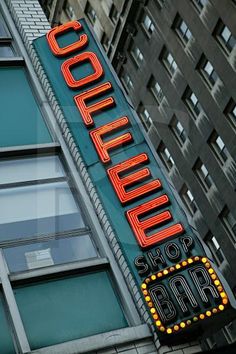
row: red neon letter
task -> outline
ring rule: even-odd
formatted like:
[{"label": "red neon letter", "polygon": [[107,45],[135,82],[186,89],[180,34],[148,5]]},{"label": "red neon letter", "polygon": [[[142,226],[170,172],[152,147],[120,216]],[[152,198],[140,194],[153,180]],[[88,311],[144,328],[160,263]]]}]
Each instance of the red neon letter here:
[{"label": "red neon letter", "polygon": [[135,188],[127,192],[125,188],[133,185],[144,180],[145,179],[150,176],[150,171],[148,168],[144,168],[125,177],[120,178],[118,174],[122,172],[126,172],[131,169],[132,169],[138,165],[149,161],[148,157],[146,153],[142,153],[110,168],[107,171],[108,175],[119,198],[122,204],[123,203],[129,202],[139,197],[157,189],[161,188],[161,182],[157,179],[149,182],[141,186]]},{"label": "red neon letter", "polygon": [[74,96],[74,100],[82,116],[82,118],[86,126],[92,126],[94,123],[93,119],[91,115],[93,113],[99,112],[99,111],[110,107],[114,105],[114,99],[111,97],[106,98],[95,103],[89,106],[86,105],[85,100],[87,100],[95,97],[111,89],[112,87],[111,83],[110,82],[106,82],[106,83],[100,85],[96,87],[86,91],[78,95]]},{"label": "red neon letter", "polygon": [[[83,86],[100,78],[103,74],[103,69],[95,53],[89,52],[84,52],[72,58],[68,59],[62,64],[61,69],[62,72],[65,80],[67,84],[70,88],[78,88]],[[71,72],[70,68],[74,66],[79,63],[83,62],[85,61],[90,61],[91,64],[94,70],[94,73],[78,80],[75,80]]]},{"label": "red neon letter", "polygon": [[183,226],[179,223],[167,227],[149,236],[146,235],[145,230],[149,230],[152,228],[160,226],[165,222],[172,220],[172,214],[168,211],[164,211],[160,213],[142,221],[139,220],[139,217],[143,216],[149,212],[161,207],[166,207],[169,203],[169,199],[167,195],[163,195],[143,204],[136,207],[127,211],[126,214],[128,220],[134,232],[136,238],[140,246],[143,248],[149,247],[159,242],[163,241],[172,236],[177,235],[183,232],[184,230]]},{"label": "red neon letter", "polygon": [[103,163],[107,163],[111,160],[107,150],[109,150],[113,149],[119,146],[130,142],[133,140],[132,137],[131,133],[126,133],[110,140],[104,142],[101,137],[106,134],[108,134],[117,130],[129,124],[129,121],[127,117],[122,117],[112,122],[95,129],[90,132],[90,136],[94,144],[98,154],[100,158]]},{"label": "red neon letter", "polygon": [[56,37],[61,34],[62,34],[71,30],[77,31],[82,29],[82,25],[77,21],[73,21],[59,26],[52,29],[47,33],[47,40],[50,48],[52,52],[55,56],[62,56],[70,54],[84,47],[88,42],[88,38],[86,34],[84,34],[80,35],[79,41],[78,41],[67,46],[63,48],[60,48],[57,42]]}]

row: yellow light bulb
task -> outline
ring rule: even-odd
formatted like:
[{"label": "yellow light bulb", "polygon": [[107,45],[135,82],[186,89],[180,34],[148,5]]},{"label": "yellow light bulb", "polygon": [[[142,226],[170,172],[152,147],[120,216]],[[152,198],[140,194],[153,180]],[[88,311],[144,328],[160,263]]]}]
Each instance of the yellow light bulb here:
[{"label": "yellow light bulb", "polygon": [[214,283],[216,286],[220,285],[220,281],[219,280],[215,280]]},{"label": "yellow light bulb", "polygon": [[147,287],[147,285],[145,284],[143,284],[141,285],[142,289],[146,289]]},{"label": "yellow light bulb", "polygon": [[181,265],[180,264],[176,264],[175,268],[178,269],[182,268],[181,267]]},{"label": "yellow light bulb", "polygon": [[224,298],[227,296],[225,292],[221,292],[220,295],[223,299]]},{"label": "yellow light bulb", "polygon": [[187,325],[183,322],[181,322],[180,325],[181,328],[185,328],[186,326]]},{"label": "yellow light bulb", "polygon": [[167,269],[166,268],[163,272],[164,275],[167,275],[169,273]]},{"label": "yellow light bulb", "polygon": [[186,266],[188,263],[185,261],[183,261],[182,264],[182,266]]},{"label": "yellow light bulb", "polygon": [[168,328],[167,331],[168,334],[171,334],[172,333],[172,329],[170,328]]},{"label": "yellow light bulb", "polygon": [[212,314],[211,311],[206,311],[206,314],[209,318]]},{"label": "yellow light bulb", "polygon": [[148,303],[151,299],[150,296],[146,296],[145,299]]},{"label": "yellow light bulb", "polygon": [[205,316],[204,314],[200,314],[199,318],[202,320],[206,317]]},{"label": "yellow light bulb", "polygon": [[193,261],[190,257],[188,260],[189,265],[190,264],[194,262]]},{"label": "yellow light bulb", "polygon": [[157,320],[159,321],[156,321],[156,324],[159,328],[161,325],[161,321]]},{"label": "yellow light bulb", "polygon": [[177,325],[175,325],[174,328],[175,331],[178,331],[179,330],[179,326]]},{"label": "yellow light bulb", "polygon": [[152,280],[156,280],[156,275],[152,275],[151,278]]},{"label": "yellow light bulb", "polygon": [[219,307],[218,307],[220,311],[223,311],[224,310],[224,306],[223,305],[219,305]]},{"label": "yellow light bulb", "polygon": [[207,262],[207,258],[203,257],[202,260],[203,263],[206,263]]},{"label": "yellow light bulb", "polygon": [[153,315],[156,311],[155,308],[151,308],[151,310],[150,310]]}]

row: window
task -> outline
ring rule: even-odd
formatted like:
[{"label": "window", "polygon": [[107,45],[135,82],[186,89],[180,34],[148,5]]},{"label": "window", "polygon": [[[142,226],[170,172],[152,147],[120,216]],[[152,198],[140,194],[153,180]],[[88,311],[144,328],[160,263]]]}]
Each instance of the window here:
[{"label": "window", "polygon": [[236,41],[235,37],[232,34],[227,26],[220,20],[219,21],[217,24],[215,31],[215,35],[218,42],[221,46],[228,54],[232,52],[233,48],[235,47]]},{"label": "window", "polygon": [[113,23],[115,24],[117,22],[119,15],[118,17],[118,13],[117,9],[114,4],[112,4],[109,16]]},{"label": "window", "polygon": [[0,58],[11,58],[16,56],[16,52],[14,48],[13,48],[11,35],[10,34],[0,13]]},{"label": "window", "polygon": [[121,79],[125,86],[128,91],[133,90],[134,88],[133,83],[130,77],[127,72],[123,70],[121,74]]},{"label": "window", "polygon": [[141,24],[145,31],[145,32],[148,36],[149,37],[151,36],[155,29],[154,25],[148,14],[144,13],[143,14],[141,20]]},{"label": "window", "polygon": [[208,2],[208,0],[192,0],[194,4],[198,10],[200,13],[204,7],[205,7]]},{"label": "window", "polygon": [[138,108],[138,113],[145,129],[147,132],[151,126],[153,122],[151,117],[147,109],[141,104],[140,104]]},{"label": "window", "polygon": [[206,191],[208,191],[211,187],[213,183],[213,181],[206,167],[202,162],[200,159],[198,159],[194,167],[194,171],[198,179],[205,190]]},{"label": "window", "polygon": [[236,218],[228,208],[227,205],[223,210],[220,216],[221,221],[226,229],[227,229],[228,233],[232,236],[234,243],[236,240]]},{"label": "window", "polygon": [[218,76],[211,63],[207,60],[205,56],[203,56],[200,61],[199,70],[201,74],[207,83],[212,88],[218,79]]},{"label": "window", "polygon": [[[0,96],[1,116],[0,147],[4,147],[25,145],[49,143],[53,141],[52,140],[38,105],[33,95],[32,91],[25,68],[16,66],[12,67],[0,67],[0,74],[1,78],[0,83]],[[19,127],[19,116],[21,122]]]},{"label": "window", "polygon": [[224,260],[224,256],[221,248],[216,238],[210,233],[208,233],[206,237],[206,242],[210,249],[212,253],[214,258],[218,264],[219,266]]},{"label": "window", "polygon": [[163,91],[162,90],[159,84],[152,75],[149,81],[148,86],[148,87],[156,100],[158,104],[159,105],[162,101],[164,97]]},{"label": "window", "polygon": [[236,126],[236,105],[235,101],[231,98],[227,106],[226,107],[225,112],[223,112],[227,115],[226,116],[233,125]]},{"label": "window", "polygon": [[184,44],[187,44],[190,39],[192,36],[192,34],[187,25],[181,18],[178,14],[177,17],[174,23],[175,30],[178,36]]},{"label": "window", "polygon": [[64,5],[64,9],[68,17],[72,20],[76,20],[76,15],[72,6],[67,2],[65,2]]},{"label": "window", "polygon": [[205,114],[201,105],[198,99],[192,90],[188,87],[187,88],[183,97],[184,97],[184,101],[195,119],[199,117],[200,115],[204,113]]},{"label": "window", "polygon": [[104,47],[105,50],[107,50],[109,46],[109,38],[105,32],[104,32],[102,36],[101,42],[103,47]]},{"label": "window", "polygon": [[46,282],[34,282],[24,285],[19,285],[14,287],[14,292],[16,300],[28,339],[32,350],[68,341],[122,328],[127,327],[127,322],[123,314],[121,306],[113,288],[111,277],[107,271],[96,271],[98,272],[84,274],[79,276],[74,276],[52,279]]},{"label": "window", "polygon": [[91,6],[89,2],[88,2],[86,7],[85,12],[89,19],[92,24],[95,24],[97,17],[96,13],[92,6]]},{"label": "window", "polygon": [[194,215],[197,210],[197,207],[193,196],[190,190],[188,189],[186,185],[184,185],[180,193],[182,199],[187,208],[191,214],[192,215]]},{"label": "window", "polygon": [[0,170],[2,171],[0,179],[0,197],[2,202],[0,205],[0,241],[33,237],[51,234],[59,234],[69,230],[81,229],[85,228],[83,217],[70,189],[64,172],[59,159],[54,155],[49,157],[35,157],[23,159],[9,160],[0,162]]},{"label": "window", "polygon": [[130,52],[133,58],[134,59],[137,66],[140,67],[143,61],[143,55],[139,48],[133,43],[132,44],[130,50]]},{"label": "window", "polygon": [[211,135],[209,141],[210,145],[212,148],[214,152],[222,163],[226,162],[227,160],[230,156],[229,152],[226,147],[225,144],[222,139],[217,133],[215,130]]},{"label": "window", "polygon": [[158,8],[161,10],[164,5],[165,1],[166,0],[155,0],[156,3]]},{"label": "window", "polygon": [[169,151],[164,144],[165,143],[161,143],[157,150],[157,152],[162,161],[168,170],[172,170],[171,169],[175,164],[173,159]]},{"label": "window", "polygon": [[187,135],[185,130],[181,123],[179,122],[175,116],[174,116],[171,122],[171,126],[170,124],[171,129],[173,132],[177,140],[180,144],[182,146],[185,142],[187,138]]},{"label": "window", "polygon": [[178,67],[171,53],[165,48],[164,49],[162,52],[161,57],[162,64],[163,63],[171,77],[173,77],[176,72],[178,68]]}]

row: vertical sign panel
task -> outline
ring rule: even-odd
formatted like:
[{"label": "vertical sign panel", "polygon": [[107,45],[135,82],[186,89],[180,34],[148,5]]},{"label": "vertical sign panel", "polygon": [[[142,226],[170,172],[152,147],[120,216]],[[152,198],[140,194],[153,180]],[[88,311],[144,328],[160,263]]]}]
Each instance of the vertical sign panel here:
[{"label": "vertical sign panel", "polygon": [[212,261],[210,253],[188,225],[186,217],[178,204],[174,194],[160,168],[154,155],[145,139],[133,109],[126,99],[118,81],[91,31],[84,20],[70,22],[52,29],[48,34],[34,41],[34,45],[62,110],[72,135],[85,163],[126,259],[146,302],[161,341],[189,340],[191,336],[209,334],[234,318],[234,299],[228,286]]}]

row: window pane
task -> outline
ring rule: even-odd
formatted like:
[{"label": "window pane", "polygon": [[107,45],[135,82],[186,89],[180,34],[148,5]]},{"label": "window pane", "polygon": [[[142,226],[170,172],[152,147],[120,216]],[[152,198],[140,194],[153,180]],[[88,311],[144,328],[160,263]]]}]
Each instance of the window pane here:
[{"label": "window pane", "polygon": [[7,248],[3,251],[10,271],[15,272],[44,267],[52,265],[67,263],[97,257],[97,253],[89,235],[83,235],[67,238],[54,239],[47,241],[15,247]]},{"label": "window pane", "polygon": [[7,68],[1,66],[0,71],[1,80],[0,81],[0,96],[1,116],[0,147],[23,145],[42,143],[50,143],[52,140],[49,133],[42,116],[34,97],[30,86],[28,82],[24,68],[16,67]]},{"label": "window pane", "polygon": [[10,329],[8,325],[4,309],[4,306],[2,294],[0,293],[0,339],[0,353],[5,354],[12,354],[16,353],[14,349],[13,341],[10,333]]},{"label": "window pane", "polygon": [[87,274],[77,277],[65,277],[67,278],[41,283],[34,283],[27,286],[16,287],[14,291],[19,309],[28,338],[32,349],[51,345],[104,332],[126,327],[127,323],[116,295],[112,287],[110,278],[107,272],[104,271],[91,274]]},{"label": "window pane", "polygon": [[12,47],[10,45],[4,44],[5,45],[1,44],[0,45],[0,57],[5,57],[3,58],[10,57],[14,57],[14,53]]},{"label": "window pane", "polygon": [[5,240],[15,238],[19,238],[58,232],[84,227],[84,222],[69,188],[66,182],[49,183],[30,186],[5,189],[0,190],[0,240]]},{"label": "window pane", "polygon": [[0,184],[13,183],[18,182],[38,180],[50,178],[56,178],[65,176],[63,169],[58,156],[53,156],[39,157],[35,156],[37,157],[12,160],[6,160],[0,162]]}]

